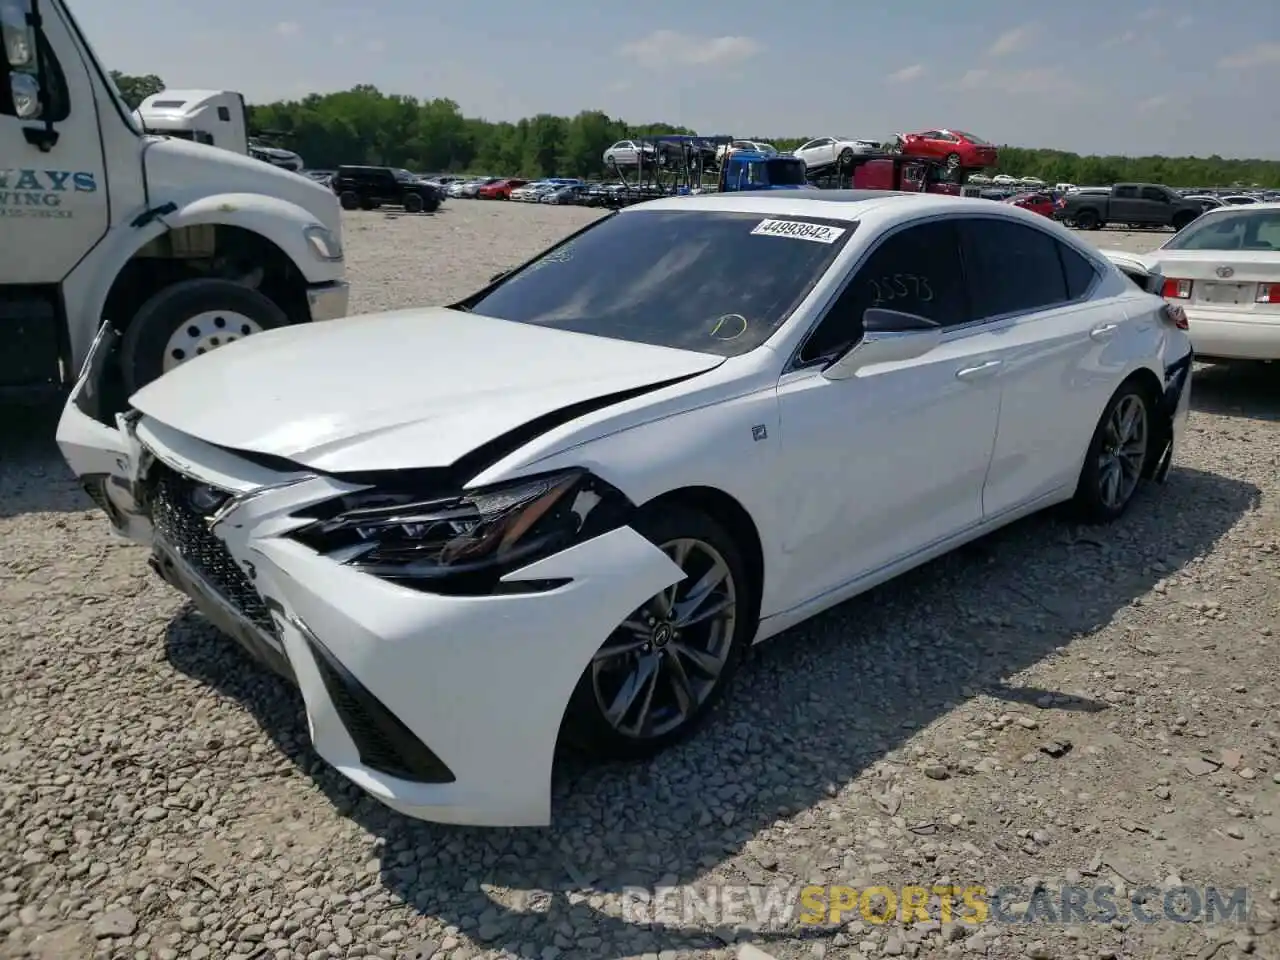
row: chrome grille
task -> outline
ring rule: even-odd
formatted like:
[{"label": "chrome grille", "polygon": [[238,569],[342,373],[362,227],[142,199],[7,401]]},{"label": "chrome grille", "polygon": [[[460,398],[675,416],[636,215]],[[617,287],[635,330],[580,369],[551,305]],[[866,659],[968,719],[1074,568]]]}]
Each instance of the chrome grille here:
[{"label": "chrome grille", "polygon": [[276,624],[261,596],[234,560],[222,540],[211,532],[205,518],[195,508],[192,497],[199,484],[162,464],[155,463],[147,483],[152,524],[156,533],[214,590],[255,626],[273,636],[278,634]]}]

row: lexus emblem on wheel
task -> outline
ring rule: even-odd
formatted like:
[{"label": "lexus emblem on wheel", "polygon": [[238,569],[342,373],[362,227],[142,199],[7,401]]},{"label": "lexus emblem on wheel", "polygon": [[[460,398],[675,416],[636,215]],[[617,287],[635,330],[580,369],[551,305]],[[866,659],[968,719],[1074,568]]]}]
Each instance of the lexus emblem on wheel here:
[{"label": "lexus emblem on wheel", "polygon": [[1233,268],[1229,266],[1221,266],[1216,269],[1216,274],[1221,278],[1228,278],[1233,276],[1234,272]]}]

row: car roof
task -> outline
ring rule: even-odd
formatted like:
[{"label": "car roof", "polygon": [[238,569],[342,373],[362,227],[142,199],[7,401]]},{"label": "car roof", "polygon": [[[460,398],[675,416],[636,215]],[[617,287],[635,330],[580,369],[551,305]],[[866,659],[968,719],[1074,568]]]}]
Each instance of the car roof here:
[{"label": "car roof", "polygon": [[872,212],[909,206],[913,213],[953,212],[958,206],[976,213],[991,213],[994,205],[988,200],[930,193],[872,190],[822,190],[818,191],[786,191],[785,197],[770,191],[749,191],[662,198],[624,209],[623,213],[642,210],[698,210],[752,213],[768,216],[812,217],[849,221],[859,220]]}]

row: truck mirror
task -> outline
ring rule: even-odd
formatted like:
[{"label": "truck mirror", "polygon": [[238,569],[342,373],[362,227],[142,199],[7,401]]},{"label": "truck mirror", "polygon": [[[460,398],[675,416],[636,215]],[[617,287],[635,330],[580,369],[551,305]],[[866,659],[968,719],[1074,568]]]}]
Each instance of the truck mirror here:
[{"label": "truck mirror", "polygon": [[41,111],[39,82],[28,73],[12,72],[10,76],[11,95],[17,119],[28,120],[38,118]]},{"label": "truck mirror", "polygon": [[0,9],[0,28],[3,34],[3,43],[8,64],[11,68],[19,69],[33,65],[35,61],[35,41],[34,32],[28,22],[28,15],[21,5],[10,0],[3,0],[4,5]]}]

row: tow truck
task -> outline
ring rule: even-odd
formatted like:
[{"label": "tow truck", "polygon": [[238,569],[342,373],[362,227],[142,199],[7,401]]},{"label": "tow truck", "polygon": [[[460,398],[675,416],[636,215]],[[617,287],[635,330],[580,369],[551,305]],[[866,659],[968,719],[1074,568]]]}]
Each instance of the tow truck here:
[{"label": "tow truck", "polygon": [[[338,200],[325,186],[243,154],[188,137],[151,135],[139,125],[74,19],[67,0],[5,0],[1,5],[0,81],[8,94],[0,103],[0,386],[23,392],[66,386],[76,379],[96,342],[93,397],[107,420],[125,407],[123,399],[172,367],[240,338],[272,327],[345,317],[348,306]],[[215,107],[209,122],[234,127],[236,114],[227,103],[229,121]]]},{"label": "tow truck", "polygon": [[725,191],[822,188],[833,189],[884,190],[962,195],[964,188],[942,162],[887,153],[856,155],[849,160],[818,170],[807,168],[799,158],[784,156],[773,157],[760,154],[734,153],[723,166],[718,189]]}]

